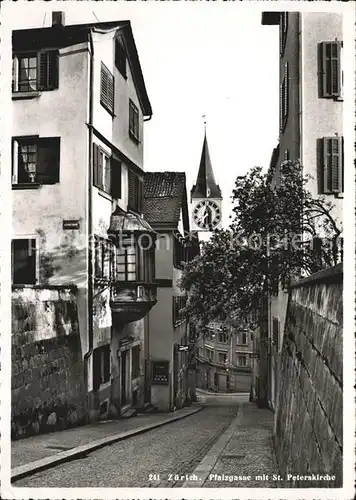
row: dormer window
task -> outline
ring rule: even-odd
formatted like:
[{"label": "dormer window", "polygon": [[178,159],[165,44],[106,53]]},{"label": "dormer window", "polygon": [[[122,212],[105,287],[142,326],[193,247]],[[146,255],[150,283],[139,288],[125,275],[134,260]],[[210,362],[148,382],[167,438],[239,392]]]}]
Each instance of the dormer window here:
[{"label": "dormer window", "polygon": [[15,54],[13,58],[12,89],[13,92],[28,92],[54,90],[58,87],[58,50],[47,51],[23,53]]}]

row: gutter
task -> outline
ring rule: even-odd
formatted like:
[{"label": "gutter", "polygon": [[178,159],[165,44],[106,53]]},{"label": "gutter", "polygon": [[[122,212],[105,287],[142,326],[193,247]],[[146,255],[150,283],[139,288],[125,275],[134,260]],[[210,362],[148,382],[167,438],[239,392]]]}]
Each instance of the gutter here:
[{"label": "gutter", "polygon": [[88,351],[84,356],[84,363],[86,374],[86,381],[88,385],[88,360],[93,351],[93,319],[92,315],[93,307],[93,269],[92,258],[93,258],[92,245],[92,183],[93,143],[93,132],[92,128],[93,116],[93,92],[94,70],[94,48],[92,36],[92,32],[89,30],[88,38],[90,49],[89,76],[89,118],[88,139],[88,145],[89,149],[88,154],[88,237],[88,317],[88,339],[89,347]]}]

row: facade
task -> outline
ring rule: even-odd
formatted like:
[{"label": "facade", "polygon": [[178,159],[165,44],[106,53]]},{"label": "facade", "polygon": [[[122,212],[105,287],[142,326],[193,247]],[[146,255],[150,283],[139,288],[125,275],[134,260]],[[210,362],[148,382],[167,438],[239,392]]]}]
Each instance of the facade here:
[{"label": "facade", "polygon": [[13,148],[12,181],[13,193],[13,225],[12,262],[14,287],[56,287],[72,285],[77,287],[78,320],[90,419],[121,414],[130,406],[141,407],[144,403],[144,317],[157,300],[154,282],[154,250],[143,251],[137,239],[153,237],[152,229],[143,218],[143,125],[152,115],[130,23],[126,21],[65,26],[63,13],[53,12],[51,27],[13,31],[13,122],[12,126]]},{"label": "facade", "polygon": [[[262,16],[262,24],[268,26],[275,25],[279,27],[280,37],[280,71],[279,75],[280,95],[280,124],[279,143],[273,152],[270,166],[274,171],[273,183],[278,184],[283,176],[283,162],[287,160],[300,160],[304,173],[312,176],[306,187],[314,196],[323,195],[334,205],[332,215],[340,226],[342,221],[344,163],[343,159],[343,42],[342,38],[343,16],[337,13],[295,12],[265,12]],[[265,349],[268,356],[267,378],[268,394],[266,398],[270,407],[274,409],[277,392],[277,376],[280,350],[282,345],[285,319],[287,309],[288,289],[280,284],[277,295],[268,297],[268,303],[264,309],[268,326],[268,337]]]},{"label": "facade", "polygon": [[145,217],[157,234],[156,247],[156,263],[157,305],[148,313],[147,320],[149,327],[149,338],[147,344],[147,358],[150,364],[150,393],[152,405],[160,410],[167,411],[183,406],[194,394],[194,377],[190,372],[188,347],[191,335],[190,325],[181,311],[185,304],[186,298],[186,293],[179,288],[179,281],[184,263],[193,258],[199,249],[197,239],[190,232],[185,173],[177,172],[147,172],[145,176],[144,193],[144,211]]},{"label": "facade", "polygon": [[202,389],[211,390],[221,392],[250,392],[252,359],[251,355],[253,351],[251,333],[248,329],[244,329],[229,325],[224,322],[215,321],[208,324],[208,335],[200,337],[198,341],[197,370],[197,386]]}]

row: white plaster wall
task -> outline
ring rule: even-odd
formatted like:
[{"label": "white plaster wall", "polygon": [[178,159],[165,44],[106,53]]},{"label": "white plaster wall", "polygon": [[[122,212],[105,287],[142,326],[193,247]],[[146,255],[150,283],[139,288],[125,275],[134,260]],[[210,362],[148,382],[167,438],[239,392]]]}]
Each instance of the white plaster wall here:
[{"label": "white plaster wall", "polygon": [[[110,141],[117,147],[139,167],[143,168],[143,117],[129,64],[127,61],[127,78],[125,79],[117,69],[114,63],[115,59],[114,41],[115,31],[106,34],[96,33],[93,34],[94,49],[94,107],[93,114],[94,126]],[[101,63],[102,61],[114,76],[114,90],[115,94],[114,101],[114,117],[112,117],[100,103],[100,87]],[[140,141],[137,145],[129,136],[129,98],[133,101],[140,110]]]},{"label": "white plaster wall", "polygon": [[[341,14],[324,12],[325,13],[308,13],[304,12],[301,19],[302,37],[301,57],[302,65],[302,99],[303,117],[302,140],[302,162],[305,172],[314,176],[315,180],[309,182],[308,187],[313,195],[317,195],[317,182],[316,178],[317,168],[316,142],[318,138],[343,134],[343,102],[318,97],[318,81],[317,77],[318,67],[318,43],[325,41],[342,40],[343,36],[343,20]],[[342,200],[330,195],[329,199],[335,205],[334,216],[342,220]]]}]

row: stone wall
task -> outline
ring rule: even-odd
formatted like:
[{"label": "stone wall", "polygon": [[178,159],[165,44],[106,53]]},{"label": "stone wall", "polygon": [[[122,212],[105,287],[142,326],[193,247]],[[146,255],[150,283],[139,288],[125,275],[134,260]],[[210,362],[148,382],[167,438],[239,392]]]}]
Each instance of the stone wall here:
[{"label": "stone wall", "polygon": [[276,453],[280,469],[282,474],[318,474],[336,476],[335,481],[316,480],[295,482],[294,487],[342,487],[342,451],[343,447],[342,412],[342,347],[343,303],[342,264],[302,280],[291,288],[289,300],[284,335],[279,376],[279,387],[275,419],[274,438]]},{"label": "stone wall", "polygon": [[78,324],[76,289],[67,287],[48,287],[33,286],[29,287],[13,287],[12,298],[12,438],[16,439],[25,436],[57,430],[84,423],[86,419],[86,392],[84,380],[84,372]]}]

